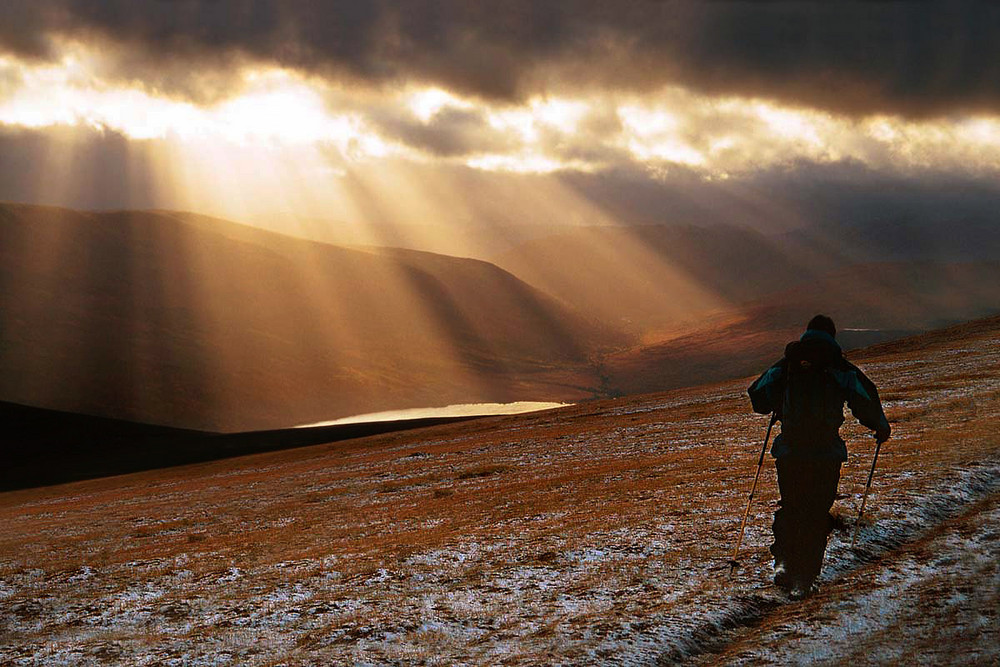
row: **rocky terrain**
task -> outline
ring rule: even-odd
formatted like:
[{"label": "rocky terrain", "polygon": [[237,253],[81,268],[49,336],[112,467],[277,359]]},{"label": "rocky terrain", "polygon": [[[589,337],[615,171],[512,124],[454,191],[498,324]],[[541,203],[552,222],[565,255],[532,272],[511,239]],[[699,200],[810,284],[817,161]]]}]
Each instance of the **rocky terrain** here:
[{"label": "rocky terrain", "polygon": [[883,449],[856,550],[848,546],[875,442],[850,418],[843,431],[850,450],[835,510],[846,528],[832,535],[818,595],[793,603],[770,585],[769,524],[776,497],[773,467],[768,460],[734,578],[727,567],[767,420],[751,413],[744,392],[750,378],[664,393],[593,402],[527,415],[495,418],[0,495],[0,665],[609,664],[996,664],[1000,655],[1000,317],[876,347],[851,358],[878,383],[895,435]]}]

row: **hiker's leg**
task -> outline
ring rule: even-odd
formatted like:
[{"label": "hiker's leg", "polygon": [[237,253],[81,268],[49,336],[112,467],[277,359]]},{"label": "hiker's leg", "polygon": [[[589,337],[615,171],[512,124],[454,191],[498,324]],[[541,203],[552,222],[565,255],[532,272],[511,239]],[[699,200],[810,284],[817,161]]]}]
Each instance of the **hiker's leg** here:
[{"label": "hiker's leg", "polygon": [[841,466],[840,462],[813,461],[804,469],[801,479],[807,483],[810,491],[807,498],[803,498],[803,517],[800,546],[801,566],[799,570],[799,582],[806,586],[810,586],[820,573],[829,534],[833,524],[830,511],[835,500]]},{"label": "hiker's leg", "polygon": [[799,468],[796,461],[783,457],[775,461],[777,471],[780,496],[779,507],[774,516],[773,528],[774,540],[770,550],[774,557],[776,572],[784,568],[787,578],[796,568],[798,556],[801,527],[801,486]]}]

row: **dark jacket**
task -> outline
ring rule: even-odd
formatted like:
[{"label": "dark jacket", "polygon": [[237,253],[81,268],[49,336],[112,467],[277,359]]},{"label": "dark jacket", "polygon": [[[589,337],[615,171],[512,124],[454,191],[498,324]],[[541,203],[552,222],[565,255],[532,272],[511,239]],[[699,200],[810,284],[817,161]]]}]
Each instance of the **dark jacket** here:
[{"label": "dark jacket", "polygon": [[839,344],[826,332],[808,329],[799,340],[786,345],[785,356],[761,375],[748,389],[754,411],[763,414],[775,413],[782,424],[781,432],[774,441],[771,452],[775,458],[787,457],[847,461],[846,444],[839,435],[839,428],[844,421],[843,405],[845,401],[861,424],[875,431],[889,432],[889,427],[874,383],[859,369],[844,358]]}]

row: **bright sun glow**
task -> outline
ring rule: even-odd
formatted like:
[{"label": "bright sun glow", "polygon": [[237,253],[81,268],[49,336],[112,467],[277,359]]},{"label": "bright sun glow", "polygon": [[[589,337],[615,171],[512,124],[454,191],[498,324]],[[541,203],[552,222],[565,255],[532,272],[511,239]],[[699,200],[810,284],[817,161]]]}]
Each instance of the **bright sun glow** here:
[{"label": "bright sun glow", "polygon": [[586,116],[589,111],[589,105],[581,100],[548,99],[546,100],[534,100],[529,103],[533,115],[543,123],[565,133],[570,133],[576,131],[578,125]]},{"label": "bright sun glow", "polygon": [[[884,114],[855,120],[806,109],[786,108],[763,99],[711,98],[675,87],[642,96],[536,97],[519,104],[497,104],[462,98],[441,88],[407,88],[399,92],[350,96],[285,69],[245,70],[239,94],[214,105],[200,105],[100,79],[97,56],[69,46],[65,56],[55,64],[41,65],[0,57],[0,124],[36,128],[59,125],[109,129],[133,139],[253,147],[309,148],[327,158],[323,174],[344,174],[343,160],[407,159],[415,164],[452,163],[489,171],[547,173],[562,170],[594,171],[608,165],[607,159],[632,160],[655,170],[675,164],[701,171],[707,179],[803,160],[818,161],[850,159],[878,168],[944,168],[1000,170],[1000,120],[984,117],[914,121]],[[447,137],[455,131],[469,151],[452,155],[430,152],[379,119],[388,107],[427,127],[428,137]],[[441,115],[447,108],[472,112],[455,117]],[[476,123],[481,121],[484,143],[476,143]],[[211,152],[220,156],[225,149],[218,147]]]},{"label": "bright sun glow", "polygon": [[816,122],[810,117],[817,114],[808,114],[798,111],[778,108],[761,102],[752,105],[753,113],[765,123],[769,130],[779,137],[794,141],[799,141],[814,147],[820,146],[824,143],[820,136],[820,132]]},{"label": "bright sun glow", "polygon": [[203,106],[156,96],[139,89],[110,87],[87,76],[79,58],[68,56],[56,65],[36,67],[0,59],[0,70],[15,72],[20,82],[17,89],[0,102],[0,123],[30,127],[79,124],[112,129],[135,139],[223,140],[242,145],[258,143],[277,143],[292,145],[327,142],[334,144],[346,154],[384,156],[390,152],[388,145],[374,134],[366,131],[362,119],[351,113],[334,113],[326,105],[320,91],[289,72],[278,70],[249,73],[246,78],[247,86],[241,95],[213,106]]},{"label": "bright sun glow", "polygon": [[682,129],[682,123],[676,114],[661,108],[649,108],[633,105],[619,107],[618,114],[625,130],[626,137],[624,143],[628,150],[642,161],[656,160],[677,163],[692,166],[701,166],[707,163],[704,155],[685,141]]},{"label": "bright sun glow", "polygon": [[0,69],[13,74],[19,81],[19,86],[0,103],[0,123],[30,127],[82,124],[107,127],[122,131],[135,138],[142,139],[164,136],[170,132],[198,126],[204,113],[192,104],[152,97],[143,91],[131,89],[119,89],[93,85],[78,57],[67,56],[59,64],[48,66],[26,66],[7,59],[0,59]]},{"label": "bright sun glow", "polygon": [[516,173],[550,173],[563,167],[562,163],[538,154],[503,155],[489,154],[468,159],[467,164],[471,167],[488,171],[506,171]]},{"label": "bright sun glow", "polygon": [[491,127],[502,132],[508,132],[518,137],[523,143],[530,144],[537,142],[539,136],[535,117],[530,110],[522,109],[502,109],[488,112],[487,119]]},{"label": "bright sun glow", "polygon": [[462,100],[439,88],[430,88],[411,93],[407,97],[406,103],[413,114],[422,122],[426,123],[445,107],[450,107],[462,109],[467,109],[473,106],[470,102]]},{"label": "bright sun glow", "polygon": [[332,115],[325,109],[322,101],[315,92],[300,84],[285,83],[272,89],[243,95],[209,111],[206,120],[213,128],[228,138],[243,143],[252,143],[257,140],[272,141],[276,140],[295,144],[322,141],[333,141],[340,145],[346,145],[348,141],[359,133],[350,117]]}]

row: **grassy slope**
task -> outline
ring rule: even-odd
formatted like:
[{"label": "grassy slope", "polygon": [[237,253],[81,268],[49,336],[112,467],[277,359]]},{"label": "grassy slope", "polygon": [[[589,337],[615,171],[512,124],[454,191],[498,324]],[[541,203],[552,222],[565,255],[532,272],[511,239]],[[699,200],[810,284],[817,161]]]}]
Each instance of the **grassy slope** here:
[{"label": "grassy slope", "polygon": [[[323,662],[526,664],[547,663],[667,664],[688,659],[710,662],[803,661],[823,646],[840,647],[831,660],[849,665],[851,634],[836,634],[840,622],[865,645],[904,655],[906,646],[947,642],[954,650],[940,661],[960,663],[974,649],[978,663],[999,659],[996,560],[976,557],[995,543],[994,512],[1000,479],[1000,317],[880,348],[858,362],[880,386],[895,436],[883,449],[869,512],[874,523],[863,529],[856,553],[847,549],[848,534],[833,534],[820,596],[791,605],[768,587],[768,526],[775,499],[773,469],[767,466],[744,545],[743,566],[734,582],[723,574],[767,420],[750,414],[743,391],[748,380],[583,405],[524,416],[496,418],[420,431],[0,495],[0,628],[0,660],[72,658],[213,660],[223,664],[305,664]],[[851,452],[836,513],[853,519],[873,446],[855,424],[844,428]],[[935,560],[935,538],[950,544],[950,560]],[[889,603],[898,592],[913,611]],[[925,620],[908,626],[906,613]]]}]

